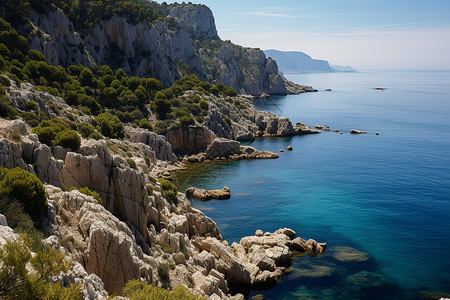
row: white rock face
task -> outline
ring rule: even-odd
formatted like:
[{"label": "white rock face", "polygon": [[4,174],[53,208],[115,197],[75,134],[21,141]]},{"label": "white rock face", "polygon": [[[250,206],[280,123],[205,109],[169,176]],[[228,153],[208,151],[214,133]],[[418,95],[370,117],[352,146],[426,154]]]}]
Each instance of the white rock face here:
[{"label": "white rock face", "polygon": [[36,49],[42,52],[46,58],[47,63],[54,65],[61,65],[65,66],[81,64],[87,66],[92,66],[93,62],[84,49],[80,47],[82,40],[79,35],[70,29],[69,20],[62,10],[52,8],[43,13],[31,10],[31,21],[41,30],[41,34],[36,34],[29,38],[29,44],[32,49]]},{"label": "white rock face", "polygon": [[172,144],[167,141],[165,137],[157,134],[146,129],[138,128],[134,128],[126,125],[125,130],[126,134],[128,135],[131,142],[136,143],[141,143],[149,146],[155,153],[157,159],[167,161],[173,162],[177,161],[177,158],[173,152],[173,148]]},{"label": "white rock face", "polygon": [[[136,25],[132,25],[127,22],[125,18],[114,16],[109,20],[102,21],[100,24],[95,25],[84,40],[87,48],[96,62],[102,64],[107,64],[114,59],[117,61],[117,55],[122,56],[122,62],[118,66],[128,73],[140,77],[154,77],[161,81],[163,85],[167,87],[173,84],[175,80],[181,77],[178,72],[177,63],[181,60],[184,65],[189,65],[191,72],[195,74],[200,78],[206,79],[206,77],[200,57],[193,52],[192,42],[188,33],[183,27],[179,30],[170,32],[164,23],[158,22],[153,25],[146,23],[140,23]],[[119,53],[113,49],[120,49]]]},{"label": "white rock face", "polygon": [[[55,187],[47,185],[46,190],[49,196],[49,201],[55,208],[59,215],[63,213],[75,219],[78,224],[79,232],[66,231],[75,236],[81,233],[79,247],[84,250],[80,259],[88,273],[94,273],[102,279],[106,290],[111,293],[119,293],[128,280],[136,278],[141,278],[146,281],[152,282],[154,280],[153,275],[153,269],[155,269],[156,265],[153,259],[143,253],[141,249],[137,244],[133,234],[126,224],[120,221],[102,206],[98,204],[96,200],[77,191],[64,192]],[[70,224],[60,224],[60,227],[64,227]]]},{"label": "white rock face", "polygon": [[174,17],[180,20],[184,21],[185,26],[187,25],[190,34],[196,36],[212,39],[218,39],[219,37],[217,32],[214,18],[211,10],[207,6],[201,5],[185,5],[172,8],[169,14],[170,17]]}]

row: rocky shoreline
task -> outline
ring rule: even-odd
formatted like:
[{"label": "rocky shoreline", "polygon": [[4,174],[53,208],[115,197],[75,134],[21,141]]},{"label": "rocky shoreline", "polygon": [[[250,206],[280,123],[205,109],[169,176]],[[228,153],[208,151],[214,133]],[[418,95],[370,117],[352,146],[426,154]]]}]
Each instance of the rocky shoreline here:
[{"label": "rocky shoreline", "polygon": [[[196,293],[215,299],[243,299],[242,294],[230,295],[229,287],[235,285],[250,287],[267,286],[278,281],[295,253],[315,255],[323,252],[327,245],[295,237],[295,232],[289,229],[281,229],[273,233],[256,232],[254,236],[246,237],[230,246],[223,238],[215,222],[196,209],[192,208],[185,194],[178,192],[164,182],[158,182],[155,178],[167,177],[192,162],[204,163],[208,161],[232,159],[277,159],[278,154],[240,145],[240,141],[249,141],[258,137],[289,136],[319,132],[299,123],[293,125],[288,118],[281,118],[271,113],[258,111],[251,101],[236,97],[240,104],[229,103],[220,98],[205,96],[210,103],[204,126],[171,127],[165,137],[145,129],[125,125],[125,137],[121,140],[106,138],[98,140],[81,138],[81,147],[76,151],[58,146],[49,146],[40,142],[36,134],[31,133],[31,128],[22,120],[0,120],[0,166],[10,168],[19,167],[34,174],[44,183],[48,198],[48,210],[42,225],[50,235],[45,240],[74,261],[71,271],[58,279],[63,284],[74,282],[82,285],[86,299],[102,299],[109,294],[119,294],[128,281],[136,278],[161,287],[173,287],[182,284]],[[27,101],[33,101],[53,118],[65,118],[65,114],[56,114],[48,108],[49,103],[54,103],[73,113],[76,122],[89,122],[92,117],[78,113],[59,98],[36,90],[31,84],[12,84],[6,90],[14,107],[21,110]],[[69,191],[65,189],[84,187],[99,193],[102,203],[75,190]],[[168,272],[162,273],[161,268]]]}]

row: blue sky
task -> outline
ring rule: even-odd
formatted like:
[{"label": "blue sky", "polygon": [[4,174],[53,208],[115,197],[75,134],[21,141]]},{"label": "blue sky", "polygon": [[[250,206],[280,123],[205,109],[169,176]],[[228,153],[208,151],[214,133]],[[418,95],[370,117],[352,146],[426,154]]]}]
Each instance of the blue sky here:
[{"label": "blue sky", "polygon": [[240,45],[265,49],[275,49],[289,51],[302,51],[318,59],[327,59],[331,64],[348,65],[361,69],[450,69],[450,0],[345,0],[341,1],[323,0],[227,0],[203,0],[191,2],[205,4],[213,11],[220,37]]}]

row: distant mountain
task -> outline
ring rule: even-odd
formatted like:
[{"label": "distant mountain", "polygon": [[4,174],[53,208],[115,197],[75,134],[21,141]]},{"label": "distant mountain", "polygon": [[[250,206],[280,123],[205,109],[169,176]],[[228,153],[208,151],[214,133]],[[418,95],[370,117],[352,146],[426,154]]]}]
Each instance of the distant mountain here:
[{"label": "distant mountain", "polygon": [[349,66],[344,67],[340,66],[330,66],[329,61],[313,59],[308,55],[302,52],[296,51],[290,51],[288,52],[276,50],[270,49],[272,50],[264,50],[266,56],[276,60],[279,70],[285,74],[292,73],[298,73],[321,72],[357,72],[357,70]]},{"label": "distant mountain", "polygon": [[354,68],[350,66],[343,66],[335,65],[331,65],[331,68],[336,71],[339,72],[352,72],[356,73],[359,71]]}]

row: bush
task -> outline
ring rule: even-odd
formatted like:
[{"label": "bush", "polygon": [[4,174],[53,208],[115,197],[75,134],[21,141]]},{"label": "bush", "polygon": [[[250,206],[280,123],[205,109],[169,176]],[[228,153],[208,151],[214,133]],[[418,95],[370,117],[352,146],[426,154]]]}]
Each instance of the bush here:
[{"label": "bush", "polygon": [[223,120],[228,124],[228,126],[232,127],[231,126],[231,121],[229,117],[227,116],[225,116]]},{"label": "bush", "polygon": [[191,125],[194,125],[195,123],[195,121],[192,116],[185,116],[187,115],[180,117],[179,120],[181,126],[183,127],[187,127]]},{"label": "bush", "polygon": [[[81,300],[83,296],[81,287],[71,284],[66,288],[62,288],[59,283],[49,283],[50,278],[70,269],[71,261],[64,256],[61,252],[49,247],[36,252],[33,256],[23,240],[12,240],[7,242],[0,250],[0,295],[6,299],[72,299]],[[33,272],[29,271],[29,266],[33,267]]]},{"label": "bush", "polygon": [[53,127],[47,126],[49,127],[34,127],[32,130],[33,133],[37,134],[40,142],[50,146],[52,145],[52,141],[55,139],[56,135],[56,129]]},{"label": "bush", "polygon": [[14,119],[17,115],[18,114],[16,109],[12,106],[10,101],[8,97],[4,95],[0,95],[0,117],[6,118],[9,119]]},{"label": "bush", "polygon": [[147,119],[144,118],[140,120],[138,124],[139,127],[150,130],[151,132],[153,129],[153,128],[148,119]]},{"label": "bush", "polygon": [[26,107],[26,110],[31,111],[33,111],[37,109],[38,108],[38,104],[34,101],[30,100],[25,103]]},{"label": "bush", "polygon": [[148,177],[149,181],[155,184],[156,184],[157,180],[153,177],[149,175]]},{"label": "bush", "polygon": [[97,192],[91,190],[87,187],[79,188],[71,187],[68,191],[77,190],[82,193],[88,196],[92,196],[93,198],[97,200],[98,204],[103,204],[102,200],[100,196]]},{"label": "bush", "polygon": [[94,118],[97,123],[97,129],[105,136],[112,138],[120,138],[124,137],[124,128],[122,123],[117,116],[112,116],[111,114],[107,113],[103,113]]},{"label": "bush", "polygon": [[157,300],[205,300],[208,298],[192,294],[187,288],[181,285],[175,288],[171,291],[151,285],[141,281],[137,280],[132,280],[127,283],[122,292],[123,296],[127,297],[131,300],[144,300],[148,299]]},{"label": "bush", "polygon": [[94,139],[96,140],[103,139],[103,136],[97,131],[95,131],[91,133],[88,137],[88,139]]},{"label": "bush", "polygon": [[88,138],[94,131],[95,133],[95,127],[89,123],[85,122],[78,124],[78,129],[80,132],[83,138]]},{"label": "bush", "polygon": [[178,204],[177,203],[177,195],[178,191],[176,186],[174,184],[167,180],[163,178],[159,178],[158,180],[161,184],[163,190],[166,195],[166,196],[170,203]]},{"label": "bush", "polygon": [[13,169],[0,168],[0,196],[5,196],[11,199],[15,199],[24,205],[24,210],[31,215],[38,215],[47,205],[45,190],[43,185],[36,175],[17,167]]},{"label": "bush", "polygon": [[75,151],[78,150],[81,144],[81,140],[80,137],[76,131],[67,129],[60,132],[56,135],[54,144],[65,148],[69,148]]},{"label": "bush", "polygon": [[223,93],[225,96],[233,97],[237,96],[237,94],[236,90],[235,90],[231,87],[227,88],[223,91]]},{"label": "bush", "polygon": [[157,269],[158,275],[163,283],[165,283],[170,282],[169,269],[169,268],[168,264],[160,264]]},{"label": "bush", "polygon": [[127,158],[126,160],[129,165],[132,169],[136,170],[138,169],[136,164],[134,160],[130,158]]},{"label": "bush", "polygon": [[164,135],[167,133],[167,129],[168,125],[167,122],[163,121],[159,120],[161,121],[157,121],[154,129],[157,134]]}]

